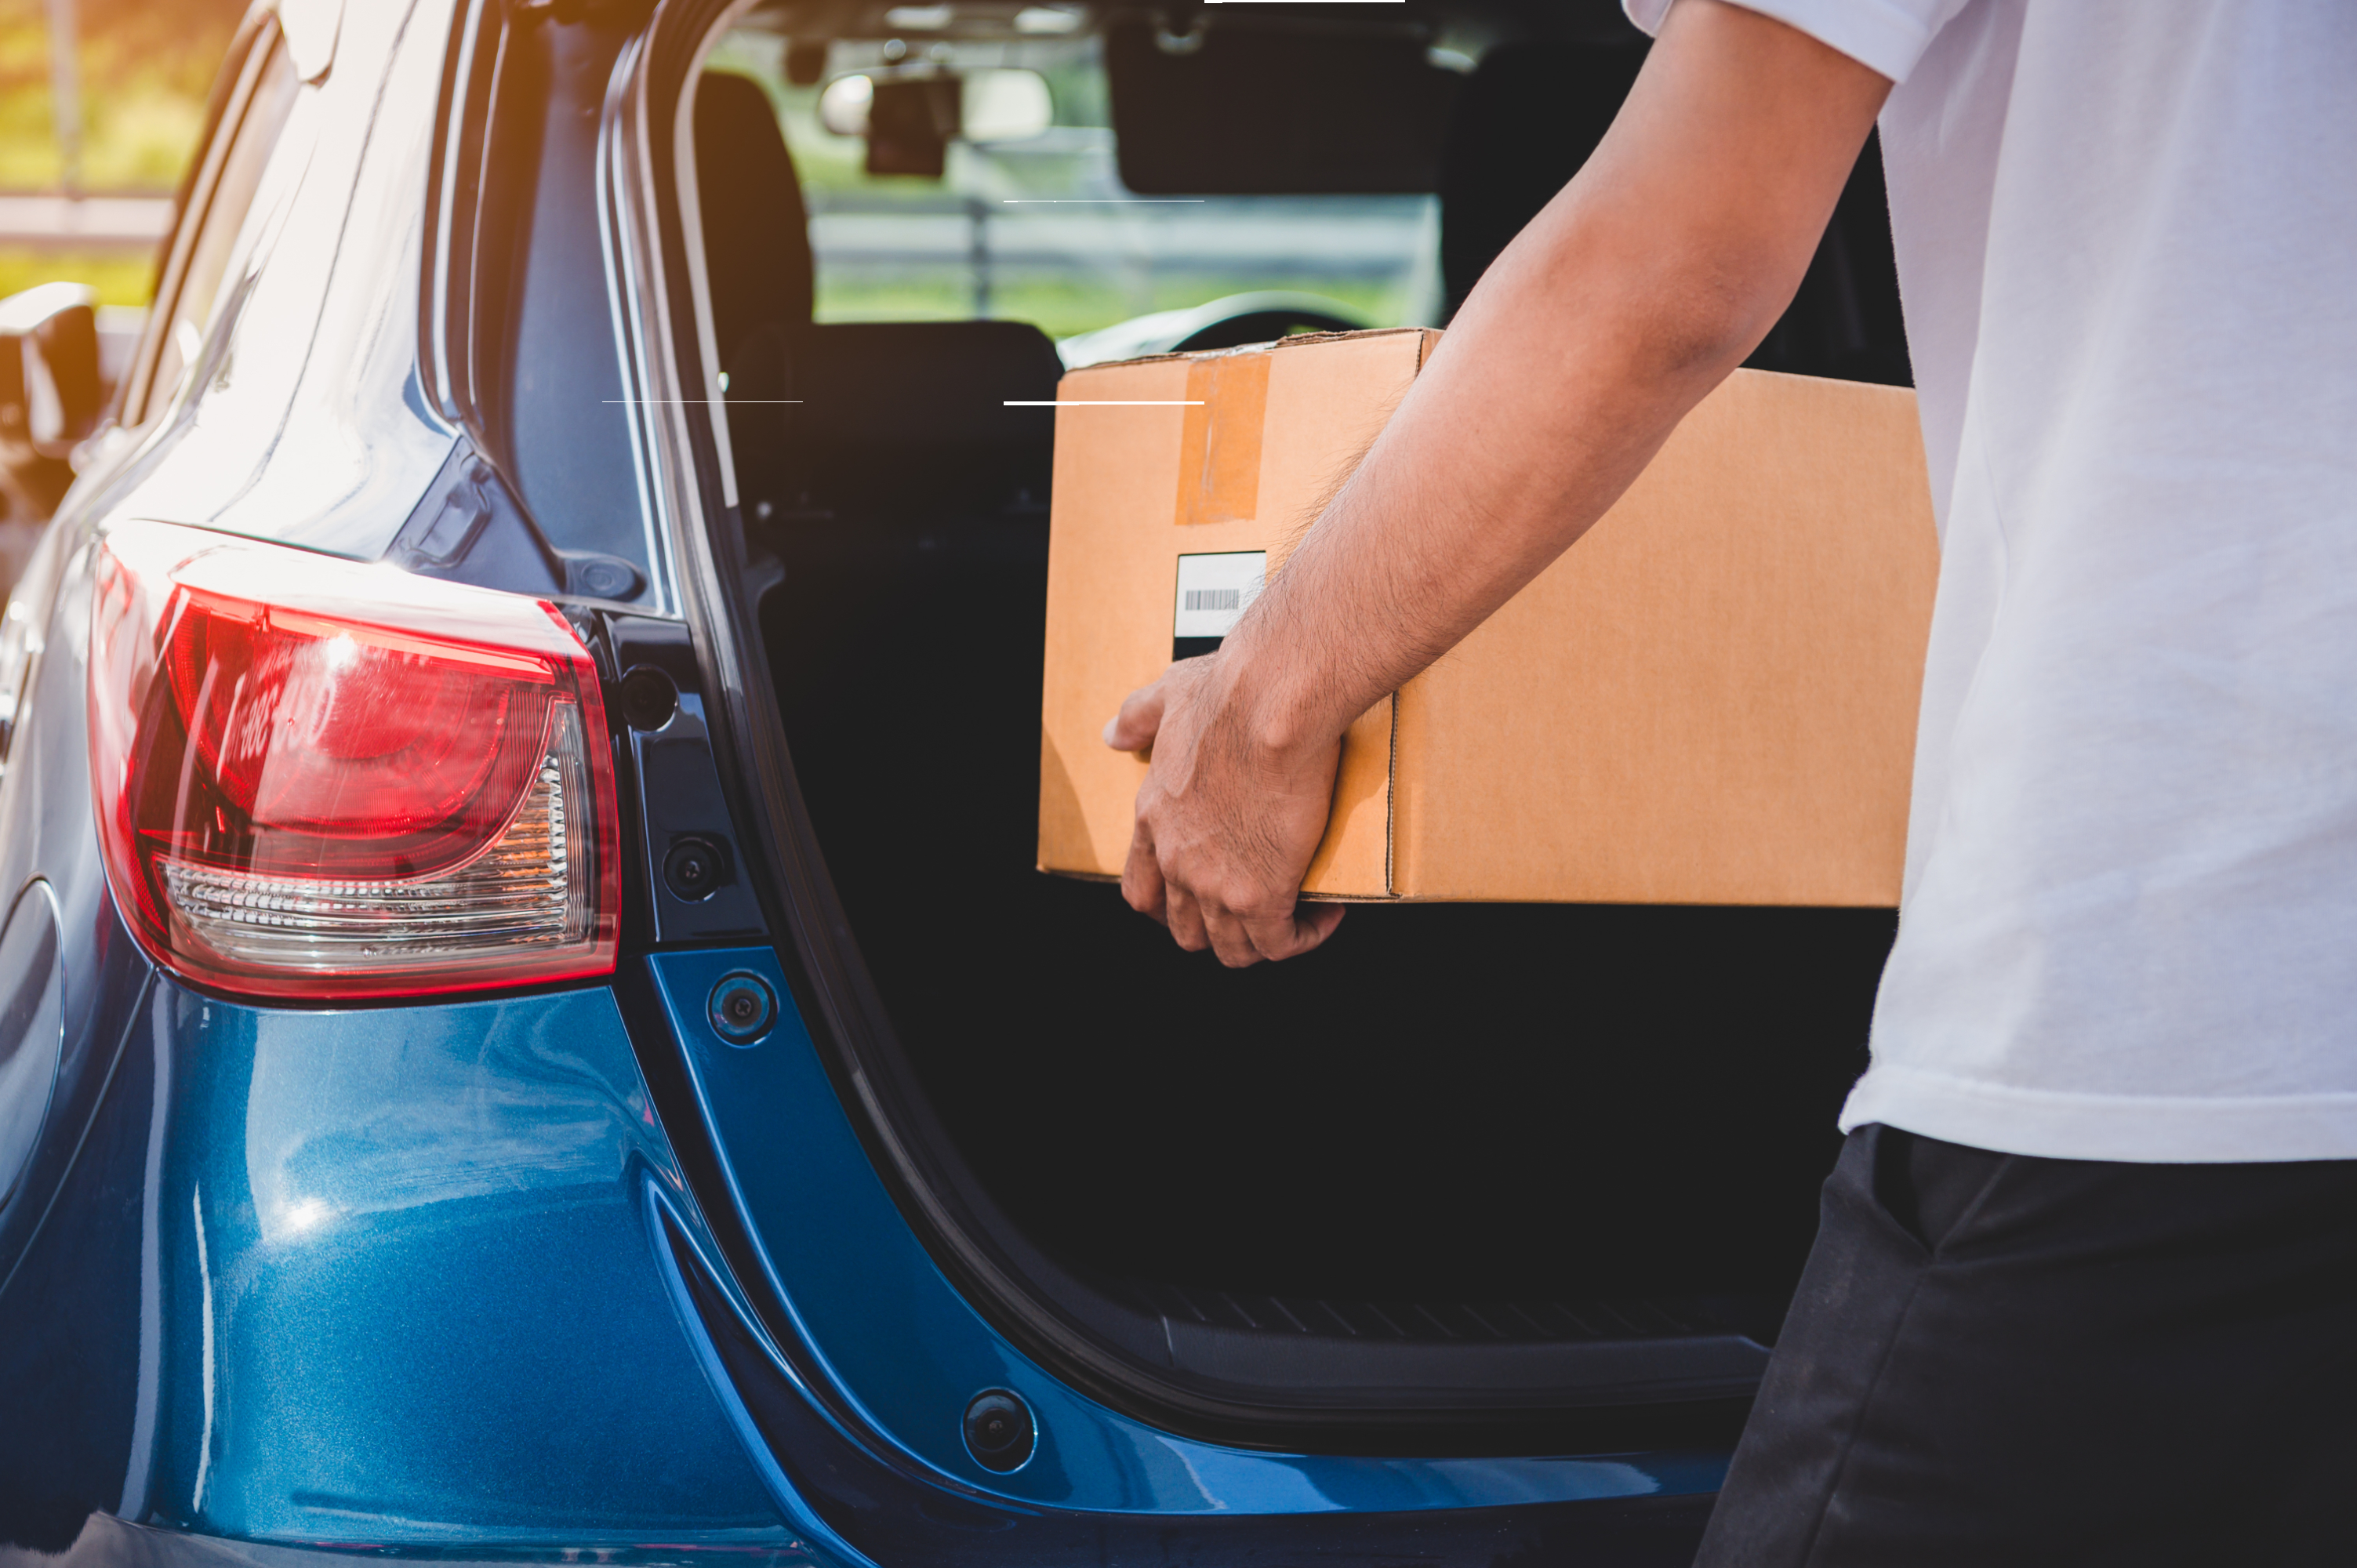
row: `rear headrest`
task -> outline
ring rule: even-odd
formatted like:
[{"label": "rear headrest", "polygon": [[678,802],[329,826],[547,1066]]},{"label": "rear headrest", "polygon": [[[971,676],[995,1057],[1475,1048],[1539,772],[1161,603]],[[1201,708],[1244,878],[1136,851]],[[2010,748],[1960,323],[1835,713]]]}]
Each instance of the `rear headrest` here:
[{"label": "rear headrest", "polygon": [[793,164],[770,101],[760,85],[744,77],[708,71],[698,81],[694,104],[694,134],[699,202],[717,348],[724,366],[743,342],[765,326],[796,327],[810,322],[813,307],[813,262],[803,200]]},{"label": "rear headrest", "polygon": [[1047,499],[1053,427],[1053,407],[1006,407],[1007,402],[1053,403],[1062,367],[1050,339],[1028,322],[974,321],[834,324],[759,333],[730,364],[730,430],[741,483],[748,497],[792,507],[923,500],[987,508]]},{"label": "rear headrest", "polygon": [[1645,59],[1646,44],[1633,30],[1629,44],[1512,43],[1490,48],[1458,96],[1442,152],[1438,185],[1441,211],[1441,261],[1447,313],[1452,315],[1489,264],[1579,169],[1608,131]]}]

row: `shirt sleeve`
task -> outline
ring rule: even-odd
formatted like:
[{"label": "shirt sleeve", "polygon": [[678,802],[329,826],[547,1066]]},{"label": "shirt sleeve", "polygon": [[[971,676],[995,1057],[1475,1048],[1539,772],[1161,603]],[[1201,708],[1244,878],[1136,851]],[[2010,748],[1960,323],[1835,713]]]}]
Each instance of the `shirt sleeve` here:
[{"label": "shirt sleeve", "polygon": [[[1733,0],[1745,7],[1782,21],[1895,82],[1903,82],[1939,30],[1968,0]],[[1622,0],[1629,19],[1649,35],[1657,34],[1674,0]]]}]

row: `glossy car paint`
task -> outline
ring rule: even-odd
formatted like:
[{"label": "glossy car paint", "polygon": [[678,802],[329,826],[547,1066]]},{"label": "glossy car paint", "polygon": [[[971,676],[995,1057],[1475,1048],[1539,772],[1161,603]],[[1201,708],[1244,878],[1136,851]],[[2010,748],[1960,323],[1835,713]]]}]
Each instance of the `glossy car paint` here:
[{"label": "glossy car paint", "polygon": [[9,1198],[35,1148],[48,1115],[63,1047],[63,961],[54,898],[46,884],[37,881],[24,889],[0,926],[0,1205]]},{"label": "glossy car paint", "polygon": [[[24,1259],[14,1292],[93,1307],[91,1353],[126,1372],[91,1436],[122,1487],[115,1511],[138,1520],[236,1538],[381,1543],[694,1540],[784,1543],[788,1532],[683,1333],[647,1233],[649,1187],[676,1200],[680,1188],[609,992],[599,990],[493,1002],[349,1013],[265,1010],[217,1002],[160,980],[133,1020],[70,1197]],[[110,1207],[137,1216],[131,1227],[78,1224]]]},{"label": "glossy car paint", "polygon": [[[0,1208],[0,1554],[18,1548],[96,1562],[185,1556],[281,1563],[362,1551],[401,1557],[815,1563],[1489,1562],[1510,1554],[1682,1562],[1723,1455],[1619,1455],[1500,1460],[1265,1454],[1174,1437],[1082,1397],[1020,1356],[950,1286],[896,1207],[851,1125],[773,952],[708,927],[674,911],[607,983],[442,1004],[333,1010],[256,1007],[195,992],[148,966],[109,903],[92,828],[85,717],[90,539],[113,517],[154,516],[368,558],[386,550],[460,439],[429,396],[419,357],[422,202],[453,12],[448,0],[347,9],[334,68],[299,110],[282,226],[207,345],[191,394],[142,431],[102,441],[19,592],[43,629],[0,789],[0,893],[50,901],[57,920],[59,1055],[38,1133]],[[1017,1390],[1039,1417],[1039,1452],[1013,1474],[986,1472],[963,1448],[959,1413],[985,1387]],[[781,1004],[778,1024],[749,1047],[723,1041],[705,1014],[712,983],[738,969],[763,976]],[[649,1073],[685,1082],[699,1125],[665,1129]],[[599,295],[594,319],[617,335],[652,307]],[[626,289],[629,266],[596,268],[601,288]]]}]

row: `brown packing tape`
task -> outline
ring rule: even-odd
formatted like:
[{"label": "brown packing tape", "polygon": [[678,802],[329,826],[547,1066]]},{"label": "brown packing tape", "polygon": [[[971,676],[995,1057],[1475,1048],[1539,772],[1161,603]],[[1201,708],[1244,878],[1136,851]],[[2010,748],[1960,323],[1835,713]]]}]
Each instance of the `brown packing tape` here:
[{"label": "brown packing tape", "polygon": [[1270,357],[1266,351],[1207,357],[1189,363],[1180,471],[1175,521],[1181,526],[1250,521],[1256,518]]}]

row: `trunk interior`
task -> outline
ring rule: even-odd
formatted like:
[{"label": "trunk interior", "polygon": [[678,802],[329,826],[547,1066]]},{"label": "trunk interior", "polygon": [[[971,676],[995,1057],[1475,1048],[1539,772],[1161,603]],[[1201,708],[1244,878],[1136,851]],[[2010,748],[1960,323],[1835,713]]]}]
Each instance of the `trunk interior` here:
[{"label": "trunk interior", "polygon": [[[1359,906],[1326,948],[1299,961],[1236,972],[1179,950],[1110,887],[1034,870],[1049,432],[1045,411],[1005,410],[1006,398],[1052,397],[1057,364],[1046,338],[1017,323],[813,327],[758,340],[732,370],[733,424],[749,541],[780,567],[757,608],[782,729],[813,831],[912,1087],[1003,1253],[1030,1261],[1029,1284],[1153,1377],[1193,1380],[1233,1401],[1329,1413],[1525,1412],[1747,1394],[1806,1253],[1841,1096],[1862,1066],[1869,1004],[1894,922],[1880,911],[1483,906]],[[826,388],[790,412],[748,403]]]},{"label": "trunk interior", "polygon": [[[1181,950],[1108,886],[1051,877],[1034,869],[1052,411],[1006,404],[1054,398],[1061,364],[1044,333],[1014,320],[813,324],[811,251],[793,164],[766,98],[743,78],[709,74],[694,111],[704,247],[748,558],[748,597],[795,780],[876,1004],[858,1072],[887,1085],[870,1149],[897,1146],[904,1210],[972,1300],[1028,1352],[1105,1401],[1177,1429],[1256,1443],[1395,1452],[1547,1451],[1732,1434],[1800,1273],[1895,920],[1889,911],[1512,906],[1359,906],[1318,953],[1236,973]],[[1452,132],[1441,197],[1452,298],[1593,144],[1634,69],[1627,51],[1593,60],[1540,49],[1491,51]],[[1905,381],[1878,164],[1871,145],[1807,283],[1753,362],[1788,371]],[[1563,167],[1501,195],[1533,169],[1468,149],[1552,145],[1497,106],[1534,115],[1569,64],[1606,78],[1587,128],[1550,128]],[[1485,212],[1498,233],[1462,255]]]}]

